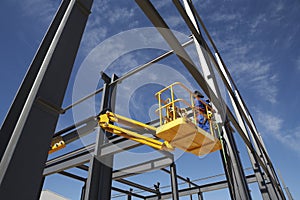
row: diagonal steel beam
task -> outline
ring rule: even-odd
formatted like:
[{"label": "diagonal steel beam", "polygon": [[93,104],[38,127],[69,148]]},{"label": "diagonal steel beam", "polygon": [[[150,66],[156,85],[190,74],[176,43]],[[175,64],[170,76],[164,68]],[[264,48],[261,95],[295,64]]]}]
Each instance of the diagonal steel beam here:
[{"label": "diagonal steel beam", "polygon": [[[184,64],[193,77],[205,93],[210,99],[218,99],[211,88],[207,85],[203,77],[196,68],[191,59],[187,54],[185,50],[181,46],[180,48],[179,42],[153,6],[149,0],[136,0],[136,2],[158,30],[166,40],[170,46],[174,51],[183,64]],[[258,154],[255,150],[252,144],[241,128],[227,104],[225,107],[225,111],[230,121],[233,125],[236,130],[240,135],[247,146],[253,153],[256,158],[258,158],[258,161],[265,172],[270,178],[273,183],[277,183],[276,182],[270,173],[266,165],[260,158]],[[219,101],[214,102],[215,106],[222,111],[222,105],[223,99],[220,97],[221,102]],[[251,129],[251,125],[250,126]]]}]

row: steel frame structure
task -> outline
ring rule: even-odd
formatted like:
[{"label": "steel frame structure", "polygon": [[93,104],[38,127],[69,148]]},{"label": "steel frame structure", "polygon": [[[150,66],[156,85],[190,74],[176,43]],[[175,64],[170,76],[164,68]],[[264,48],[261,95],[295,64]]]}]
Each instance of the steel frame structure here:
[{"label": "steel frame structure", "polygon": [[[263,200],[282,200],[286,199],[274,168],[250,113],[245,104],[221,56],[198,13],[190,0],[172,0],[175,6],[192,33],[192,39],[181,45],[150,0],[135,0],[138,5],[170,46],[171,50],[160,56],[120,77],[114,75],[110,77],[102,72],[103,87],[62,110],[61,106],[68,81],[90,10],[93,4],[93,0],[63,0],[32,62],[20,88],[2,125],[0,135],[0,197],[7,199],[38,199],[45,176],[57,173],[84,182],[81,200],[106,200],[111,199],[111,190],[126,194],[128,200],[134,197],[142,199],[166,199],[171,198],[177,200],[182,196],[198,194],[198,199],[203,199],[203,193],[221,189],[228,188],[232,199],[252,199],[247,185],[257,181]],[[161,151],[162,157],[117,170],[103,164],[99,159],[112,163],[115,154],[140,146],[142,144],[117,136],[113,136],[100,129],[95,143],[57,157],[47,161],[48,152],[52,137],[61,136],[66,144],[76,141],[81,137],[95,131],[98,125],[97,116],[93,116],[55,133],[54,132],[59,115],[63,114],[74,106],[95,95],[102,92],[102,101],[100,110],[114,110],[115,98],[117,83],[173,54],[176,55],[205,93],[212,101],[214,107],[219,113],[227,115],[225,119],[219,119],[221,134],[220,139],[224,146],[220,153],[226,176],[226,180],[201,185],[197,185],[187,178],[183,178],[176,173],[176,166],[172,153]],[[154,189],[126,180],[127,177],[140,174],[153,170],[161,170],[170,174],[171,192],[161,192],[158,183]],[[229,124],[231,124],[242,139],[248,150],[249,157],[253,168],[253,174],[245,175],[234,136]],[[215,77],[214,70],[218,73],[227,89],[234,111],[234,115],[220,95]],[[195,44],[204,76],[199,71],[185,50],[186,45]],[[88,172],[87,178],[65,171],[71,168],[77,168]],[[120,188],[112,187],[112,180],[126,185],[131,189],[125,190]],[[186,182],[190,187],[183,189],[178,189],[178,180]],[[152,194],[146,196],[133,192],[132,187]],[[158,126],[160,121],[156,120],[148,123],[153,126]],[[38,144],[32,144],[32,138],[38,141]],[[208,41],[204,40],[203,33],[207,36]],[[60,75],[56,73],[59,67]],[[31,184],[25,184],[29,179]]]}]

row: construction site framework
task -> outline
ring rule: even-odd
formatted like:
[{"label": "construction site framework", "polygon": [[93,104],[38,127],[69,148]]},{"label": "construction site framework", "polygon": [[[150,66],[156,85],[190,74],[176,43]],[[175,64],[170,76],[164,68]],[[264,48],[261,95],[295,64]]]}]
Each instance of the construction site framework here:
[{"label": "construction site framework", "polygon": [[[228,188],[231,198],[235,200],[251,199],[251,194],[247,185],[256,181],[263,200],[286,200],[285,196],[272,163],[250,113],[237,88],[221,56],[198,13],[190,0],[176,0],[172,1],[193,35],[187,43],[180,44],[178,40],[150,0],[134,0],[169,45],[171,50],[120,77],[115,74],[110,77],[104,73],[100,74],[104,84],[102,88],[65,108],[61,108],[68,82],[87,20],[93,3],[93,0],[63,0],[35,56],[1,127],[0,138],[0,197],[7,199],[38,199],[46,176],[57,173],[84,182],[81,200],[106,200],[111,199],[111,190],[126,194],[128,200],[134,197],[141,199],[166,199],[170,198],[177,200],[182,196],[197,194],[198,199],[203,199],[203,193],[221,189]],[[57,157],[47,161],[50,142],[54,138],[60,136],[66,145],[94,131],[98,125],[97,116],[93,116],[55,133],[54,133],[59,116],[89,98],[102,92],[101,110],[108,109],[114,112],[115,102],[115,89],[119,82],[173,54],[175,54],[207,96],[212,102],[213,107],[219,115],[218,121],[221,128],[221,134],[220,139],[224,145],[220,152],[226,180],[200,185],[195,184],[189,179],[178,175],[173,154],[166,151],[160,151],[162,156],[156,159],[117,170],[112,167],[114,155],[120,152],[140,146],[141,144],[119,136],[115,136],[100,129],[95,143]],[[150,171],[161,170],[170,174],[171,192],[161,192],[159,184],[156,184],[154,189],[126,180],[127,177]],[[234,134],[239,134],[247,148],[254,173],[246,176],[241,161]],[[202,75],[184,48],[191,44],[195,45],[202,69]],[[216,79],[216,71],[226,88],[231,101],[232,111],[221,96]],[[112,187],[112,180],[126,185],[131,188],[136,188],[152,194],[147,196],[136,193],[131,189],[125,190],[120,188]],[[64,171],[71,168],[77,168],[88,172],[88,177],[83,177]],[[178,180],[186,182],[188,187],[184,189],[178,189]],[[159,126],[159,120],[148,122],[152,126]],[[231,125],[237,133],[233,133]],[[204,33],[208,41],[203,38]]]}]

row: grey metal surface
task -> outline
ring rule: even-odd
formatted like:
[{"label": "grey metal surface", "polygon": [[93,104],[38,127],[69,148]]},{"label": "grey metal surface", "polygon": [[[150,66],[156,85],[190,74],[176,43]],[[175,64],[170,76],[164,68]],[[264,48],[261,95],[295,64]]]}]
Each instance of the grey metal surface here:
[{"label": "grey metal surface", "polygon": [[132,192],[121,189],[120,188],[112,187],[112,190],[126,194],[136,197],[142,199],[146,198],[145,197],[141,195],[133,193]]},{"label": "grey metal surface", "polygon": [[[74,167],[81,167],[79,169],[88,170],[88,166],[82,167],[82,165],[89,162],[92,157],[92,153],[94,150],[94,145],[90,145],[85,148],[82,148],[57,158],[55,158],[47,162],[44,170],[43,175],[46,176],[66,170]],[[149,171],[163,168],[169,166],[173,162],[172,158],[166,157],[162,157],[157,159],[137,164],[137,165],[130,166],[120,169],[114,171],[112,176],[114,180],[115,179],[125,178],[134,175]]]},{"label": "grey metal surface", "polygon": [[[191,182],[189,178],[185,178],[177,174],[178,175],[176,175],[178,179],[185,181],[185,182],[194,186],[198,186],[198,185],[192,182]],[[168,170],[164,168],[160,170],[162,170],[163,171],[170,174],[170,170]]]},{"label": "grey metal surface", "polygon": [[[169,56],[173,55],[174,51],[172,50],[169,51],[155,58],[144,64],[137,67],[132,70],[128,71],[128,72],[111,83],[111,84],[115,84],[122,81],[139,72],[140,71],[145,69],[153,64],[158,62]],[[63,109],[64,113],[65,112],[70,109],[86,100],[103,91],[103,88],[99,88],[94,92],[78,100],[72,104]],[[190,40],[182,44],[182,47],[186,47],[194,42],[192,41],[194,40]]]},{"label": "grey metal surface", "polygon": [[176,168],[176,164],[174,163],[173,162],[170,166],[170,171],[171,181],[172,197],[173,200],[179,200],[178,187],[177,177]]},{"label": "grey metal surface", "polygon": [[86,163],[92,158],[92,153],[94,149],[94,145],[89,145],[89,146],[82,148],[64,155],[46,162],[45,168],[43,172],[44,177],[45,176],[60,172],[61,171],[68,169],[85,164]]},{"label": "grey metal surface", "polygon": [[[208,47],[207,49],[212,60],[215,64],[216,68],[224,83],[227,88],[229,93],[233,98],[245,121],[249,129],[249,132],[253,140],[252,140],[256,150],[255,154],[252,156],[260,163],[261,167],[266,171],[267,179],[270,183],[271,187],[268,186],[270,194],[272,195],[272,198],[276,199],[280,196],[281,198],[286,199],[285,198],[276,173],[272,163],[263,145],[263,142],[259,140],[259,135],[257,131],[256,127],[252,119],[252,117],[243,100],[241,97],[239,92],[223,60],[205,26],[203,22],[198,13],[191,2],[188,2],[200,23],[206,34],[215,51],[216,58],[214,58]],[[234,86],[234,90],[231,89],[230,82]],[[274,187],[278,191],[276,192],[274,191]],[[220,67],[224,66],[223,71]],[[219,60],[221,64],[218,65]],[[276,193],[274,197],[274,192]],[[252,148],[247,147],[250,149]]]},{"label": "grey metal surface", "polygon": [[116,179],[117,182],[122,183],[128,186],[134,187],[145,191],[153,193],[157,193],[156,190],[153,189],[139,184],[129,181],[125,179],[123,179],[119,178],[121,179]]},{"label": "grey metal surface", "polygon": [[65,171],[62,171],[57,173],[60,174],[70,178],[75,179],[79,181],[85,182],[86,180],[86,178],[73,174]]},{"label": "grey metal surface", "polygon": [[[231,131],[226,127],[228,123],[225,123],[222,128],[223,137],[226,144],[222,150],[223,154],[227,154],[226,157],[227,157],[226,162],[223,162],[224,166],[225,173],[227,173],[228,181],[230,182],[229,187],[232,200],[233,199],[251,199],[250,191],[248,187],[243,169],[242,163],[241,163],[234,137]],[[207,83],[213,90],[218,99],[220,99],[221,95],[211,62],[207,51],[208,49],[202,36],[200,30],[198,26],[193,12],[187,0],[184,0],[184,9],[179,0],[172,0],[183,18],[189,27],[193,34],[195,41],[196,48],[199,56],[199,60],[201,64],[202,70]],[[217,114],[216,118],[219,122],[223,123],[228,119],[222,120],[222,116],[226,116],[224,110],[217,108]],[[214,105],[215,100],[211,99],[211,100]]]},{"label": "grey metal surface", "polygon": [[[197,187],[194,187],[182,189],[179,190],[179,195],[180,197],[184,196],[188,196],[193,194],[197,194],[200,192],[204,193],[223,189],[228,188],[228,184],[226,180],[222,180],[224,181],[220,181],[207,184],[201,185]],[[254,174],[246,176],[247,182],[248,184],[256,182],[256,178]],[[159,195],[161,195],[161,199],[172,199],[172,192],[166,192]],[[145,198],[145,200],[157,200],[157,196],[155,195],[150,195]]]},{"label": "grey metal surface", "polygon": [[[239,92],[225,64],[218,50],[206,28],[203,22],[198,13],[190,1],[189,4],[205,32],[209,40],[215,51],[215,59],[209,49],[208,50],[213,61],[216,65],[216,68],[220,75],[227,88],[229,93],[234,100],[238,109],[243,116],[249,128],[249,132],[253,139],[253,143],[257,153],[259,156],[257,158],[254,154],[251,159],[253,160],[253,158],[257,160],[262,158],[265,166],[264,169],[267,170],[267,177],[268,181],[271,181],[271,187],[267,186],[272,194],[273,199],[278,198],[276,194],[274,197],[274,190],[275,187],[279,195],[284,198],[280,184],[278,178],[267,153],[263,146],[263,142],[259,143],[259,135],[250,113],[241,97]],[[270,175],[272,176],[272,180],[268,180]],[[265,190],[261,187],[261,191]],[[231,86],[232,83],[233,89]]]},{"label": "grey metal surface", "polygon": [[1,127],[0,132],[0,162],[10,139],[16,124],[18,120],[18,117],[21,113],[26,100],[29,93],[43,61],[49,47],[52,41],[60,23],[65,12],[69,4],[70,0],[63,0],[51,24],[48,29],[47,33],[44,37],[29,68],[23,81],[6,116]]},{"label": "grey metal surface", "polygon": [[[103,145],[109,143],[108,139],[112,134],[107,132],[102,129],[100,129],[96,139],[95,149],[89,165],[88,178],[86,183],[85,200],[109,200],[111,196],[112,173],[113,161],[113,155],[101,156],[101,149]],[[101,77],[104,82],[101,102],[100,111],[103,112],[108,109],[114,112],[115,95],[116,97],[114,90],[116,85],[108,85],[113,81],[117,79],[117,76],[114,75],[112,78],[108,77],[105,73],[102,72]]]},{"label": "grey metal surface", "polygon": [[[247,148],[248,153],[253,169],[254,172],[257,179],[257,181],[262,197],[265,200],[278,199],[277,195],[275,195],[273,187],[266,184],[266,182],[263,176],[263,173],[260,167],[256,157],[254,156],[249,148]],[[240,113],[240,110],[238,109],[236,104],[233,98],[229,92],[230,99],[237,118],[239,124],[245,133],[248,133],[247,136],[249,138],[248,132],[245,124]],[[224,67],[220,61],[219,65],[222,70]],[[225,73],[224,75],[226,79],[228,79]],[[229,85],[231,86],[230,82]],[[257,147],[256,150],[258,150]]]},{"label": "grey metal surface", "polygon": [[[135,142],[118,137],[114,137],[109,143],[103,145],[104,141],[108,142],[104,135],[111,136],[101,131],[98,138],[97,145],[90,145],[85,149],[80,149],[54,159],[47,162],[44,172],[45,176],[55,173],[59,173],[63,175],[83,181],[86,179],[64,171],[63,170],[75,167],[82,167],[82,169],[89,169],[87,192],[86,196],[84,188],[83,196],[87,199],[110,199],[110,195],[111,189],[128,194],[128,199],[132,196],[144,199],[144,197],[140,195],[114,187],[111,188],[111,180],[114,179],[134,187],[143,188],[141,185],[122,179],[129,176],[164,167],[173,162],[171,153],[163,152],[167,157],[157,159],[112,172],[111,167],[105,166],[96,159],[106,157],[112,164],[112,154],[141,145]],[[191,40],[186,43],[181,45],[149,1],[145,0],[136,0],[145,13],[156,27],[161,27],[166,29],[158,29],[162,35],[173,49],[159,57],[129,72],[120,78],[116,78],[107,82],[107,88],[101,88],[87,98],[102,91],[104,94],[101,109],[112,107],[107,105],[111,99],[113,105],[114,98],[107,98],[106,92],[119,81],[129,77],[133,74],[170,55],[176,53],[179,58],[198,83],[203,89],[205,93],[216,93],[215,87],[205,85],[207,81],[199,72],[183,47],[192,43]],[[62,5],[45,38],[28,72],[0,131],[0,156],[1,150],[7,143],[10,138],[9,132],[12,132],[15,125],[10,125],[6,122],[9,118],[12,119],[13,124],[17,124],[17,118],[14,117],[21,111],[26,99],[24,95],[28,94],[34,80],[32,78],[38,71],[36,63],[42,62],[45,55],[56,30],[64,12],[69,1],[65,0]],[[226,106],[229,118],[242,137],[250,152],[253,152],[253,157],[249,156],[254,165],[260,164],[270,179],[269,185],[273,186],[278,183],[277,189],[279,194],[281,189],[278,179],[269,157],[263,145],[263,143],[258,137],[254,123],[249,118],[248,111],[242,110],[242,116],[236,120],[234,116]],[[57,119],[58,113],[62,113],[76,105],[85,99],[82,99],[61,111],[60,107],[65,89],[64,87],[58,87],[59,93],[54,95],[58,100],[52,98],[45,89],[40,94],[33,105],[33,109],[29,109],[29,118],[31,113],[43,113],[38,117],[52,114],[44,119],[49,121],[47,126],[45,122],[38,125],[50,127],[47,131],[43,129],[43,133],[53,133]],[[225,188],[229,185],[226,181],[206,185],[183,190],[178,193],[175,164],[171,166],[171,183],[173,191],[169,193],[162,193],[162,199],[169,198],[178,199],[178,196],[187,195],[198,193],[198,198],[203,199],[202,192]],[[238,151],[235,145],[233,136],[230,132],[228,142],[230,146],[227,153],[227,158],[235,158],[228,170],[232,172],[227,174],[228,181],[234,181],[236,172],[243,174],[242,166],[239,163]],[[78,139],[80,134],[84,135],[90,133],[97,125],[97,121],[95,119],[86,122],[84,127],[74,129],[76,126],[63,131],[63,139],[68,143],[72,142]],[[91,6],[92,1],[88,1],[78,0],[76,4],[78,9],[76,11],[72,11],[71,15],[79,10],[84,16],[79,19],[80,23],[85,23],[85,16],[89,14],[87,7]],[[241,122],[244,118],[250,130],[254,135],[252,140],[257,141],[255,148],[261,152],[257,152],[254,149],[249,138],[246,134],[245,125]],[[205,46],[206,44],[204,40],[196,34],[194,28],[195,42]],[[218,108],[222,99],[218,95],[212,94],[212,98],[217,98],[216,105]],[[37,145],[46,146],[46,136],[38,136],[38,139],[43,138],[43,142]],[[41,175],[36,174],[31,179],[42,181]],[[260,168],[255,168],[256,180],[263,182],[263,176],[258,180],[257,171]],[[247,176],[247,183],[253,182],[255,177],[251,176]],[[68,65],[65,74],[70,73],[72,65]],[[91,160],[90,169],[86,166],[81,166]],[[179,9],[181,5],[178,0],[173,0]],[[237,197],[234,199],[247,199],[246,195]],[[2,183],[0,186],[0,196],[4,188]],[[27,143],[31,138],[20,138]],[[12,174],[11,169],[18,169],[14,166],[8,168]],[[42,129],[34,129],[36,135],[38,130],[42,132]],[[193,23],[186,21],[190,28]],[[228,89],[230,94],[233,94],[232,88]],[[29,147],[28,153],[35,148]],[[241,109],[241,103],[239,103],[237,109]],[[34,160],[32,164],[37,164],[38,160]],[[34,169],[41,168],[41,163]],[[4,167],[1,174],[6,174]],[[48,82],[49,80],[52,76],[46,76]],[[41,83],[44,88],[49,85]],[[73,26],[69,25],[68,29],[75,26],[73,21]],[[31,120],[29,124],[33,124],[35,120]],[[20,149],[16,153],[20,157]],[[243,186],[247,186],[245,178]],[[76,29],[83,31],[81,26]],[[78,50],[74,47],[75,55]],[[181,14],[188,19],[181,10]],[[64,84],[69,80],[66,77]],[[48,144],[51,139],[48,135]],[[22,163],[19,157],[18,164]],[[75,41],[76,46],[80,40]],[[264,156],[263,160],[258,156]],[[229,165],[225,161],[223,165]],[[10,175],[13,178],[18,175]],[[9,181],[11,187],[13,181]],[[32,189],[27,185],[26,189]],[[255,159],[259,159],[258,161],[254,163]],[[211,51],[208,56],[212,56]],[[95,151],[95,155],[90,153]],[[153,196],[149,199],[157,198]],[[238,184],[233,187],[237,188]],[[95,180],[93,176],[97,176]],[[36,197],[40,193],[36,193]]]},{"label": "grey metal surface", "polygon": [[[243,108],[244,104],[242,98],[240,103],[238,101],[239,93],[226,67],[225,67],[223,73],[220,69],[215,59],[208,48],[208,51],[212,60],[216,65],[216,69],[219,73],[229,92],[233,97],[235,97],[233,92],[230,88],[229,84],[226,81],[227,78],[223,75],[227,74],[235,88],[235,93],[236,97],[235,102],[238,102],[237,105],[239,110],[245,110],[241,113],[245,121],[246,122],[253,140],[256,151],[254,151],[252,146],[248,143],[249,137],[246,141],[246,133],[239,132],[246,144],[253,154],[255,158],[264,170],[266,173],[268,182],[271,183],[267,185],[272,185],[272,187],[268,187],[271,195],[274,199],[279,196],[283,199],[285,199],[282,189],[279,183],[278,178],[275,171],[271,161],[265,149],[261,143],[255,126],[253,122],[251,122],[252,118],[248,110]],[[229,117],[233,122],[235,124],[235,128],[240,129],[237,125],[235,120],[233,120],[232,113],[229,112]],[[202,24],[201,20],[196,11],[194,11]],[[221,63],[225,66],[225,65],[221,57],[220,58]],[[277,191],[274,196],[274,186]],[[216,50],[216,56],[220,55],[217,50]],[[208,33],[208,37],[211,41],[213,43],[210,36]],[[211,45],[216,49],[214,44]],[[203,30],[206,30],[205,26]]]},{"label": "grey metal surface", "polygon": [[[86,23],[88,16],[86,10],[90,10],[92,4],[91,0],[84,1],[80,0],[72,0],[68,7],[43,60],[41,67],[32,87],[21,113],[19,117],[12,136],[4,154],[0,164],[1,172],[0,178],[1,182],[0,189],[0,197],[6,199],[38,199],[40,191],[40,185],[43,179],[43,171],[44,165],[47,159],[49,147],[56,125],[58,118],[58,114],[33,101],[39,97],[46,100],[59,107],[61,106],[80,42]],[[86,6],[85,11],[83,11],[83,6]],[[28,180],[31,180],[31,184],[28,184]],[[18,188],[18,192],[14,191]]]},{"label": "grey metal surface", "polygon": [[[154,25],[165,39],[177,55],[178,57],[188,70],[208,96],[214,97],[213,100],[221,99],[221,97],[216,96],[214,90],[206,84],[206,82],[200,73],[196,68],[194,64],[191,59],[185,51],[180,45],[178,41],[167,25],[161,17],[154,7],[150,2],[151,1],[146,1],[136,0],[137,3],[141,8],[150,20]],[[241,188],[244,188],[242,192],[236,191],[243,195],[245,199],[251,199],[247,185],[244,178],[243,173],[237,165],[234,169],[235,169],[235,173],[239,175],[237,178],[239,182],[234,182],[240,185]],[[233,165],[240,164],[239,158],[236,153],[232,149],[231,152],[235,153],[233,155],[234,161]],[[231,136],[229,143],[231,148],[236,147],[232,143],[233,139]],[[218,109],[222,109],[222,106],[218,105],[219,101],[215,101],[214,103]],[[234,193],[231,194],[234,195]]]},{"label": "grey metal surface", "polygon": [[130,176],[137,175],[142,173],[147,172],[154,170],[163,168],[169,166],[173,161],[173,159],[168,157],[162,157],[156,159],[141,163],[137,165],[131,166],[117,170],[116,169],[113,173],[113,179],[125,178]]}]

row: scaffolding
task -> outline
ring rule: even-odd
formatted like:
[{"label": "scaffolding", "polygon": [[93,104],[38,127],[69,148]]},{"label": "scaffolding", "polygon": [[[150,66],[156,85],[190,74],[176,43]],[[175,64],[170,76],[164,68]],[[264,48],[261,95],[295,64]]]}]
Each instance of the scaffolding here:
[{"label": "scaffolding", "polygon": [[[172,0],[192,34],[192,39],[181,45],[166,23],[150,0],[135,0],[137,4],[170,46],[170,51],[131,71],[121,77],[114,74],[110,77],[102,72],[101,77],[104,82],[103,87],[65,108],[61,108],[67,85],[81,39],[93,2],[92,0],[63,0],[33,60],[1,128],[0,141],[0,197],[6,199],[38,199],[46,176],[53,174],[60,174],[83,182],[81,200],[107,200],[112,198],[111,191],[122,193],[129,199],[133,197],[140,199],[172,199],[177,200],[182,196],[190,196],[197,193],[197,199],[203,199],[203,193],[221,189],[228,188],[231,199],[243,200],[252,198],[248,186],[255,181],[264,200],[282,200],[287,199],[283,191],[272,163],[250,113],[237,88],[221,56],[197,11],[190,0]],[[142,146],[140,142],[127,139],[121,135],[117,136],[100,128],[95,143],[54,158],[47,160],[50,145],[50,153],[60,149],[84,136],[94,132],[98,126],[98,116],[92,116],[82,121],[54,133],[59,116],[96,94],[102,93],[101,111],[109,110],[114,111],[115,94],[114,89],[119,82],[163,59],[173,54],[176,55],[206,95],[212,102],[212,107],[216,112],[216,117],[220,134],[218,138],[222,147],[219,152],[224,170],[225,180],[199,185],[192,181],[177,174],[175,161],[173,154],[163,149],[159,151],[162,157],[116,170],[113,166],[114,155],[126,150]],[[152,188],[127,180],[128,177],[154,170],[162,170],[170,175],[171,191],[161,192],[159,183]],[[235,134],[241,137],[248,151],[253,173],[246,175],[242,165],[235,140]],[[200,59],[203,75],[199,71],[185,49],[189,44],[194,44]],[[217,84],[215,72],[220,76],[230,98],[233,111],[223,100]],[[175,99],[171,96],[171,101],[158,109],[160,119],[146,123],[152,127],[159,127],[163,125],[162,108],[172,105],[175,107]],[[152,194],[146,196],[132,189],[126,190],[112,186],[112,180]],[[86,178],[65,170],[77,168],[89,173]],[[180,190],[178,180],[182,181],[189,186]],[[161,103],[160,92],[156,95]],[[231,126],[235,129],[237,133],[233,133]],[[208,38],[207,42],[202,34]],[[60,55],[65,55],[62,60]],[[227,116],[223,120],[221,116]],[[193,113],[193,105],[188,105],[192,108]]]}]

